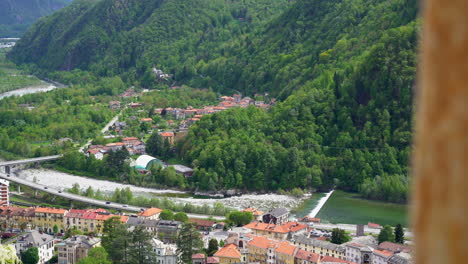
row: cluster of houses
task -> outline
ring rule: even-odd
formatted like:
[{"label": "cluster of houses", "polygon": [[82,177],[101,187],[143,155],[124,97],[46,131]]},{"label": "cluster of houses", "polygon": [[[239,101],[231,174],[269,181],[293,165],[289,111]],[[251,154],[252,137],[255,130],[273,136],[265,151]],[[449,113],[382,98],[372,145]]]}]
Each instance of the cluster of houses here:
[{"label": "cluster of houses", "polygon": [[223,241],[225,246],[217,251],[213,256],[209,257],[202,254],[193,254],[192,263],[205,264],[219,263],[280,264],[334,264],[338,263],[359,264],[401,264],[412,263],[411,253],[412,249],[407,246],[389,242],[377,243],[375,238],[371,236],[360,236],[347,243],[340,245],[334,244],[328,241],[327,237],[321,236],[305,222],[288,221],[289,213],[286,209],[280,208],[264,213],[253,208],[243,210],[254,214],[255,221],[240,228],[233,228],[226,232],[218,232],[207,237],[216,238]]},{"label": "cluster of houses", "polygon": [[[227,229],[223,222],[199,219],[188,219],[196,225],[206,249],[211,239],[216,239],[222,246],[211,257],[200,253],[192,255],[192,263],[198,264],[238,263],[253,264],[334,264],[338,263],[357,264],[404,264],[413,263],[411,258],[412,248],[407,246],[390,242],[385,242],[378,244],[373,236],[356,236],[349,242],[339,245],[331,243],[328,238],[317,234],[316,230],[306,222],[289,221],[289,211],[281,207],[264,213],[253,208],[248,208],[243,211],[254,213],[254,221],[244,226]],[[151,242],[157,259],[157,263],[177,263],[178,257],[175,239],[182,228],[183,222],[163,220],[158,218],[162,210],[157,208],[150,208],[135,215],[113,215],[102,209],[90,209],[86,210],[74,209],[69,210],[52,208],[23,208],[7,206],[1,206],[0,211],[0,222],[4,227],[14,229],[27,229],[16,241],[17,254],[33,245],[39,249],[40,263],[45,263],[54,255],[54,248],[57,248],[59,264],[76,263],[79,259],[86,256],[89,249],[100,245],[99,236],[102,232],[103,222],[111,217],[117,217],[131,229],[138,226],[142,227],[153,235]],[[80,230],[86,233],[93,233],[96,237],[84,236],[76,236],[63,240],[49,234],[55,229],[62,232],[71,228]]]},{"label": "cluster of houses", "polygon": [[93,155],[97,160],[102,160],[104,156],[110,151],[115,151],[120,150],[124,147],[127,149],[130,155],[142,155],[146,154],[145,148],[146,147],[144,142],[135,137],[127,137],[122,139],[122,142],[111,143],[104,145],[106,146],[100,145],[90,145],[85,152],[87,156]]}]

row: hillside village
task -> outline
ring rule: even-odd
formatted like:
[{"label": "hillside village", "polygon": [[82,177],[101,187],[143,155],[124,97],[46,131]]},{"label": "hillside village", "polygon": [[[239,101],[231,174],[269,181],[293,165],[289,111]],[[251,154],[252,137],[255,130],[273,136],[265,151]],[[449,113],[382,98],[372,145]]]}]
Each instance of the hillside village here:
[{"label": "hillside village", "polygon": [[[132,102],[125,105],[120,101],[109,101],[109,108],[116,111],[126,111],[127,117],[113,123],[105,138],[109,139],[120,138],[122,141],[108,143],[104,145],[99,144],[95,145],[89,145],[85,152],[87,156],[93,155],[96,159],[101,160],[111,151],[117,151],[126,148],[130,156],[134,156],[136,160],[133,164],[137,166],[142,163],[138,160],[139,156],[147,154],[145,141],[151,133],[157,131],[160,136],[173,147],[177,140],[185,136],[189,128],[204,116],[216,113],[237,107],[244,108],[251,106],[267,110],[277,101],[273,98],[269,99],[267,104],[264,100],[266,95],[255,95],[256,100],[249,97],[242,97],[241,94],[233,94],[233,96],[221,96],[220,101],[218,105],[210,105],[198,108],[190,106],[183,108],[170,107],[162,108],[151,108],[149,115],[152,117],[141,117],[145,112],[143,103],[132,101],[148,91],[137,92],[132,87],[121,94],[120,97],[127,100],[131,98]],[[187,170],[192,170],[184,165],[175,164],[175,167]],[[141,131],[137,136],[129,136],[136,134],[131,131],[136,129]],[[169,89],[179,89],[182,87],[174,86]],[[148,156],[144,156],[140,159],[147,160]],[[147,168],[146,163],[142,169]],[[155,159],[155,157],[149,157]]]},{"label": "hillside village", "polygon": [[[62,264],[75,263],[86,256],[92,248],[100,246],[105,224],[115,218],[130,230],[141,228],[150,234],[150,242],[156,254],[156,263],[174,264],[179,263],[181,251],[176,247],[176,242],[184,225],[191,222],[197,230],[204,248],[208,248],[213,239],[220,246],[214,253],[207,255],[202,247],[190,257],[193,264],[235,263],[257,264],[334,264],[338,263],[359,264],[397,264],[412,263],[410,246],[388,242],[377,243],[376,238],[371,235],[364,235],[362,225],[352,235],[352,240],[342,244],[335,244],[330,242],[332,231],[314,228],[314,222],[320,222],[320,219],[303,218],[297,221],[289,221],[289,211],[284,208],[276,208],[264,213],[253,208],[246,208],[242,213],[252,214],[252,221],[246,225],[236,226],[226,222],[188,218],[184,221],[162,220],[163,209],[149,208],[137,214],[113,214],[103,209],[64,209],[36,207],[24,208],[4,205],[0,207],[0,229],[6,232],[1,234],[3,239],[12,240],[19,255],[30,247],[38,247],[41,264],[48,262],[54,255],[58,255],[58,263]],[[370,224],[369,227],[381,228]]]}]

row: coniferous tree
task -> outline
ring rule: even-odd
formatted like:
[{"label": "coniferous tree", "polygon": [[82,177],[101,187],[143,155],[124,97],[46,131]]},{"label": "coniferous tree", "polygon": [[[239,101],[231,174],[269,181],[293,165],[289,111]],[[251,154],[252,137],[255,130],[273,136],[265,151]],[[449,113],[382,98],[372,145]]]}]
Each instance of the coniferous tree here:
[{"label": "coniferous tree", "polygon": [[195,253],[201,251],[203,247],[203,242],[202,242],[200,233],[197,230],[194,223],[185,223],[182,228],[176,240],[177,250],[179,257],[178,264],[191,264],[192,262],[191,256]]},{"label": "coniferous tree", "polygon": [[396,244],[397,243],[403,244],[404,242],[404,232],[403,228],[401,224],[397,224],[394,230],[395,240]]}]

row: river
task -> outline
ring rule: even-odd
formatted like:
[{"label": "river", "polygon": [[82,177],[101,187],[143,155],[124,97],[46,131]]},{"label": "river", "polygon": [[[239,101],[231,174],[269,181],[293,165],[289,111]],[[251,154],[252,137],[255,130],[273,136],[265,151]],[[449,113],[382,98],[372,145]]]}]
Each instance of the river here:
[{"label": "river", "polygon": [[[166,189],[158,189],[148,188],[108,181],[73,175],[48,169],[27,169],[16,172],[19,177],[30,181],[36,180],[36,182],[57,189],[70,189],[75,183],[79,184],[81,189],[84,190],[90,186],[95,190],[99,189],[104,193],[109,194],[117,188],[124,188],[129,187],[135,196],[156,197],[154,196],[166,197],[176,202],[189,203],[196,205],[204,205],[202,204],[212,205],[218,201],[226,206],[238,209],[244,209],[248,207],[254,207],[264,211],[278,207],[283,207],[291,209],[296,207],[302,203],[303,199],[299,199],[291,196],[275,194],[247,194],[225,198],[196,198],[192,195],[181,191]],[[173,196],[181,196],[184,198],[178,197],[168,197],[168,195]]]},{"label": "river", "polygon": [[0,94],[0,100],[7,97],[14,96],[22,96],[28,94],[51,91],[59,87],[56,86],[56,85],[49,83],[43,81],[43,84],[35,86],[26,87],[14,90],[13,90],[3,93]]}]

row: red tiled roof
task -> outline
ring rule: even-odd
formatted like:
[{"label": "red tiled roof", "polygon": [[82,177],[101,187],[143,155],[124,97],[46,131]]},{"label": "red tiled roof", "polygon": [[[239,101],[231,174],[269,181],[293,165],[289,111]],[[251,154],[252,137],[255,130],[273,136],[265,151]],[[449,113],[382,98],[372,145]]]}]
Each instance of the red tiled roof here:
[{"label": "red tiled roof", "polygon": [[352,264],[356,264],[358,263],[348,261],[341,259],[330,256],[324,256],[323,258],[322,256],[321,262],[325,262],[340,263]]},{"label": "red tiled roof", "polygon": [[243,227],[258,230],[270,231],[272,232],[281,233],[296,232],[303,229],[307,228],[307,226],[306,225],[295,222],[291,221],[293,222],[288,222],[281,225],[278,225],[266,223],[253,222]]},{"label": "red tiled roof", "polygon": [[294,252],[296,251],[296,247],[292,245],[291,245],[286,241],[282,241],[284,242],[280,242],[278,246],[275,250],[276,252],[292,256],[294,256]]},{"label": "red tiled roof", "polygon": [[380,255],[388,258],[392,256],[393,256],[394,253],[390,252],[392,251],[384,250],[379,250],[375,249],[374,252],[375,253],[379,254]]},{"label": "red tiled roof", "polygon": [[156,208],[149,208],[144,211],[139,213],[138,215],[141,216],[148,217],[158,214],[162,212],[162,209]]},{"label": "red tiled roof", "polygon": [[212,227],[215,223],[215,221],[206,220],[190,218],[189,221],[195,223],[199,226]]},{"label": "red tiled roof", "polygon": [[140,121],[145,122],[153,121],[152,120],[152,118],[141,118]]},{"label": "red tiled roof", "polygon": [[368,227],[373,228],[381,228],[381,225],[375,223],[369,222],[368,223]]},{"label": "red tiled roof", "polygon": [[214,255],[215,257],[232,258],[239,259],[241,258],[241,254],[237,248],[237,246],[233,244],[230,244],[218,250]]},{"label": "red tiled roof", "polygon": [[121,146],[126,145],[122,142],[117,142],[115,143],[109,143],[105,145],[109,147],[116,146]]},{"label": "red tiled roof", "polygon": [[412,251],[412,248],[407,246],[391,242],[383,242],[379,244],[378,249],[382,250],[386,250],[394,252],[394,253],[399,252],[403,252],[408,253]]},{"label": "red tiled roof", "polygon": [[218,257],[208,257],[207,260],[207,262],[205,263],[210,264],[216,264],[220,263],[220,261]]},{"label": "red tiled roof", "polygon": [[299,249],[296,254],[295,258],[302,259],[300,260],[305,260],[309,262],[318,262],[320,258],[320,255],[316,253],[314,253],[300,249]]},{"label": "red tiled roof", "polygon": [[134,137],[126,137],[121,139],[124,141],[135,141],[139,139],[135,137]]},{"label": "red tiled roof", "polygon": [[248,242],[248,245],[260,248],[266,249],[271,248],[276,246],[277,242],[269,239],[263,236],[258,236],[260,237],[254,236],[253,236],[251,241]]},{"label": "red tiled roof", "polygon": [[265,213],[261,211],[254,208],[247,208],[242,211],[244,212],[250,212],[255,216],[263,215]]},{"label": "red tiled roof", "polygon": [[192,257],[192,259],[205,259],[205,255],[200,253],[196,253],[198,254],[193,254]]},{"label": "red tiled roof", "polygon": [[53,208],[40,208],[40,207],[35,209],[35,213],[43,213],[60,214],[65,214],[67,210],[63,209]]},{"label": "red tiled roof", "polygon": [[172,132],[162,132],[161,135],[163,137],[173,137],[174,135],[174,133]]}]

